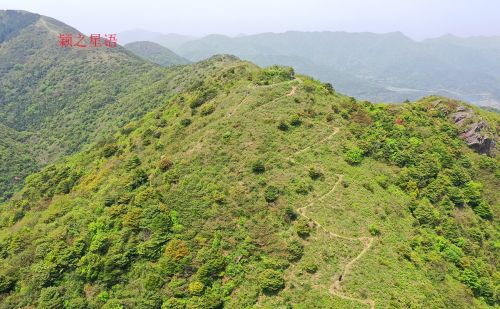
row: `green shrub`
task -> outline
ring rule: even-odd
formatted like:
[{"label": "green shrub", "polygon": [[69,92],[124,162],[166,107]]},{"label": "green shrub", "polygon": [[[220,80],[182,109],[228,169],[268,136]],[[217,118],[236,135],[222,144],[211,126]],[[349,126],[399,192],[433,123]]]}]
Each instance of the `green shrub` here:
[{"label": "green shrub", "polygon": [[299,236],[302,238],[306,238],[310,235],[311,231],[311,227],[309,225],[308,221],[304,219],[300,219],[296,224],[295,228],[298,236]]},{"label": "green shrub", "polygon": [[159,166],[160,170],[164,172],[168,170],[173,166],[173,162],[167,157],[162,157],[159,162]]},{"label": "green shrub", "polygon": [[309,177],[313,180],[315,180],[320,179],[324,177],[324,175],[322,171],[313,167],[310,167],[308,173]]},{"label": "green shrub", "polygon": [[418,221],[421,225],[426,225],[433,226],[437,224],[439,219],[439,213],[427,199],[425,199],[417,203],[415,210],[414,208],[413,214]]},{"label": "green shrub", "polygon": [[467,204],[472,207],[478,206],[481,202],[482,185],[477,182],[471,181],[466,184],[463,194],[464,192],[464,197]]},{"label": "green shrub", "polygon": [[103,148],[102,153],[103,157],[108,158],[114,155],[118,150],[119,149],[117,145],[115,144],[108,144]]},{"label": "green shrub", "polygon": [[381,187],[386,190],[389,185],[389,177],[385,175],[377,175],[375,178],[376,181],[379,185]]},{"label": "green shrub", "polygon": [[38,300],[38,308],[47,309],[54,309],[63,308],[64,306],[64,301],[63,297],[60,292],[58,287],[48,287],[41,290],[39,299]]},{"label": "green shrub", "polygon": [[362,185],[365,189],[373,193],[374,192],[374,188],[371,183],[367,182],[363,182]]},{"label": "green shrub", "polygon": [[192,122],[192,120],[188,118],[185,118],[180,121],[181,125],[185,127],[189,126]]},{"label": "green shrub", "polygon": [[0,293],[6,293],[13,289],[15,285],[15,280],[10,276],[6,274],[0,274]]},{"label": "green shrub", "polygon": [[357,147],[354,147],[346,152],[344,158],[346,162],[352,165],[356,165],[362,162],[364,151]]},{"label": "green shrub", "polygon": [[342,180],[342,185],[344,188],[348,188],[350,184],[347,180],[343,179],[345,180]]},{"label": "green shrub", "polygon": [[126,170],[130,171],[131,170],[135,168],[141,164],[141,161],[137,155],[134,155],[128,160],[125,166]]},{"label": "green shrub", "polygon": [[202,92],[198,92],[194,95],[189,103],[190,108],[194,109],[198,107],[203,105],[204,103],[209,101],[216,97],[217,93],[218,92],[214,89],[209,89],[207,90]]},{"label": "green shrub", "polygon": [[370,224],[368,228],[369,232],[372,236],[377,236],[381,234],[380,230],[373,224]]},{"label": "green shrub", "polygon": [[302,123],[302,122],[299,115],[295,115],[291,117],[290,123],[291,125],[296,127],[301,125]]},{"label": "green shrub", "polygon": [[214,103],[209,103],[204,105],[203,105],[200,111],[201,115],[206,116],[211,114],[215,111],[216,107]]},{"label": "green shrub", "polygon": [[261,69],[258,73],[256,77],[256,83],[259,85],[269,85],[275,83],[291,80],[294,78],[295,73],[293,68],[280,66],[275,65],[267,68]]},{"label": "green shrub", "polygon": [[283,289],[285,283],[283,278],[281,272],[278,271],[273,269],[266,269],[260,274],[259,279],[259,285],[263,292],[267,294],[274,294]]},{"label": "green shrub", "polygon": [[285,219],[286,222],[290,222],[296,220],[298,216],[297,212],[290,206],[287,206],[284,211],[284,215]]},{"label": "green shrub", "polygon": [[264,196],[266,201],[270,203],[271,202],[273,202],[277,200],[279,196],[279,190],[277,187],[270,185],[265,189]]},{"label": "green shrub", "polygon": [[489,220],[493,218],[493,213],[491,208],[489,204],[486,203],[488,202],[482,201],[479,205],[474,208],[474,212],[482,218],[485,219]]},{"label": "green shrub", "polygon": [[190,283],[188,287],[188,291],[193,295],[201,295],[203,292],[205,286],[202,282],[196,281],[194,281]]},{"label": "green shrub", "polygon": [[258,174],[264,173],[265,171],[265,165],[263,160],[258,160],[252,163],[252,169],[253,173]]},{"label": "green shrub", "polygon": [[278,125],[278,129],[282,131],[287,131],[289,128],[288,124],[283,120],[280,120]]},{"label": "green shrub", "polygon": [[164,309],[185,309],[186,307],[185,302],[183,299],[173,298],[169,298],[168,300],[163,303],[161,308]]},{"label": "green shrub", "polygon": [[312,274],[317,272],[318,268],[318,267],[314,262],[310,261],[311,262],[307,262],[304,266],[304,270],[309,273]]},{"label": "green shrub", "polygon": [[148,179],[148,175],[147,174],[144,170],[140,169],[135,171],[134,172],[133,174],[130,178],[130,180],[128,184],[128,187],[133,190],[147,183]]},{"label": "green shrub", "polygon": [[293,240],[288,244],[287,249],[287,250],[289,254],[289,260],[292,261],[296,261],[300,260],[304,253],[304,247],[299,240]]}]

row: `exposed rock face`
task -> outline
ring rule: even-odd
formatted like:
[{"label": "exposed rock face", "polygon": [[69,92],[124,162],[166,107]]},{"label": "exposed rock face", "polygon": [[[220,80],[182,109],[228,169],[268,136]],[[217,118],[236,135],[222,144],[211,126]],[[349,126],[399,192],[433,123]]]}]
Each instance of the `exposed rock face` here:
[{"label": "exposed rock face", "polygon": [[488,155],[494,157],[496,150],[496,141],[497,137],[492,128],[478,115],[471,109],[468,109],[463,106],[458,106],[455,113],[450,114],[452,121],[461,129],[461,136],[467,144],[470,147],[479,153]]},{"label": "exposed rock face", "polygon": [[496,143],[494,137],[488,134],[483,134],[482,131],[489,126],[485,121],[481,121],[477,123],[473,123],[466,132],[462,133],[462,136],[468,145],[475,150],[480,153],[487,154],[491,156],[495,156],[495,151]]}]

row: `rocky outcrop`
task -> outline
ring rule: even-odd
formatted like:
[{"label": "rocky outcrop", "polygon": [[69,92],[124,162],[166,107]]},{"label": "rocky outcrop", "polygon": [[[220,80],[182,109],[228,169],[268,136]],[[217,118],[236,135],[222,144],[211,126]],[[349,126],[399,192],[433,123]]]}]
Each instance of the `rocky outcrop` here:
[{"label": "rocky outcrop", "polygon": [[450,115],[451,119],[460,130],[462,139],[467,143],[467,145],[479,153],[488,155],[494,157],[496,153],[496,141],[497,137],[493,128],[489,126],[489,124],[471,109],[464,106],[458,106],[455,112]]}]

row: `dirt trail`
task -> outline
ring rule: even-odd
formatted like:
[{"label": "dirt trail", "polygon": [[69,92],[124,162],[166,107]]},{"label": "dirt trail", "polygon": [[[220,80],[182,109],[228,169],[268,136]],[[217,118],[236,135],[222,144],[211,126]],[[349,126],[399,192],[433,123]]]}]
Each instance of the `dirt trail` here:
[{"label": "dirt trail", "polygon": [[59,33],[52,28],[47,24],[45,19],[43,17],[39,19],[39,24],[45,28],[51,33],[57,36],[58,37],[59,37]]},{"label": "dirt trail", "polygon": [[[362,243],[363,247],[362,251],[345,265],[340,276],[336,276],[329,290],[331,294],[344,299],[367,305],[372,309],[375,309],[375,302],[370,299],[364,299],[352,297],[342,291],[341,280],[345,280],[347,276],[351,273],[353,265],[369,250],[373,243],[373,237],[351,237],[334,233],[324,228],[320,223],[309,217],[306,213],[306,209],[315,204],[316,202],[324,200],[327,196],[334,192],[337,187],[342,181],[344,175],[337,173],[338,179],[330,190],[321,196],[316,200],[303,207],[297,209],[298,213],[305,218],[313,223],[331,237],[352,241],[358,241]],[[334,127],[331,134],[318,142],[297,151],[288,157],[287,160],[293,160],[294,157],[310,149],[315,146],[326,142],[339,132],[340,128]],[[282,98],[295,95],[298,87],[294,85],[289,93],[258,107],[259,108]],[[227,117],[231,117],[237,110],[247,99],[249,94],[247,93],[245,97],[232,111],[228,113]],[[303,80],[296,79],[300,84]],[[330,208],[335,208],[332,204]]]},{"label": "dirt trail", "polygon": [[[290,92],[264,104],[256,108],[258,108],[276,101],[285,97],[294,96],[298,88],[295,84],[290,91]],[[303,81],[298,78],[295,79],[290,81],[288,81],[282,82],[270,85],[255,86],[255,88],[270,88],[275,87],[282,84],[287,84],[296,81],[300,83]],[[236,105],[234,109],[229,112],[228,111],[227,117],[231,117],[238,109],[240,106],[244,104],[249,97],[249,92],[247,92],[244,98]]]},{"label": "dirt trail", "polygon": [[[346,294],[342,291],[341,280],[345,280],[347,276],[351,273],[353,265],[369,250],[373,243],[373,237],[351,237],[337,234],[326,229],[318,222],[311,218],[306,214],[306,210],[317,202],[325,199],[329,195],[334,192],[338,185],[343,181],[343,174],[337,174],[338,179],[330,190],[321,196],[316,200],[303,207],[297,209],[298,213],[305,218],[313,223],[331,237],[333,237],[351,241],[360,241],[363,245],[363,250],[345,265],[340,276],[336,276],[329,290],[330,293],[341,298],[364,304],[373,309],[375,308],[375,302],[370,299],[364,299],[352,297]],[[296,152],[287,158],[293,161],[293,157],[310,149],[314,146],[322,143],[328,140],[340,131],[336,126],[332,134],[320,141]],[[332,204],[330,207],[335,208]]]},{"label": "dirt trail", "polygon": [[338,127],[334,127],[333,129],[333,133],[316,143],[312,145],[306,147],[302,149],[297,151],[288,157],[286,158],[289,160],[293,160],[293,156],[294,157],[299,154],[308,150],[312,147],[316,145],[321,144],[325,142],[330,139],[339,132],[339,128]]}]

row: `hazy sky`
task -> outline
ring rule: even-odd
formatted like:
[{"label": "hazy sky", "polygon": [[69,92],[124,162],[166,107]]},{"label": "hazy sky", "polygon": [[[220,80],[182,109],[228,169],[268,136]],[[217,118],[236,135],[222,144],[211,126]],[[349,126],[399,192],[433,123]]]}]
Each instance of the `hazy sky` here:
[{"label": "hazy sky", "polygon": [[419,39],[451,33],[459,36],[482,35],[500,35],[500,0],[494,0],[259,0],[90,0],[80,1],[42,0],[0,0],[0,9],[22,9],[53,17],[75,27],[84,33],[115,33],[131,29],[143,29],[165,33],[191,34],[199,36],[214,33],[233,35],[266,32],[283,32],[289,30],[316,31],[326,30],[355,32],[359,31],[382,32],[400,31],[414,38]]}]

